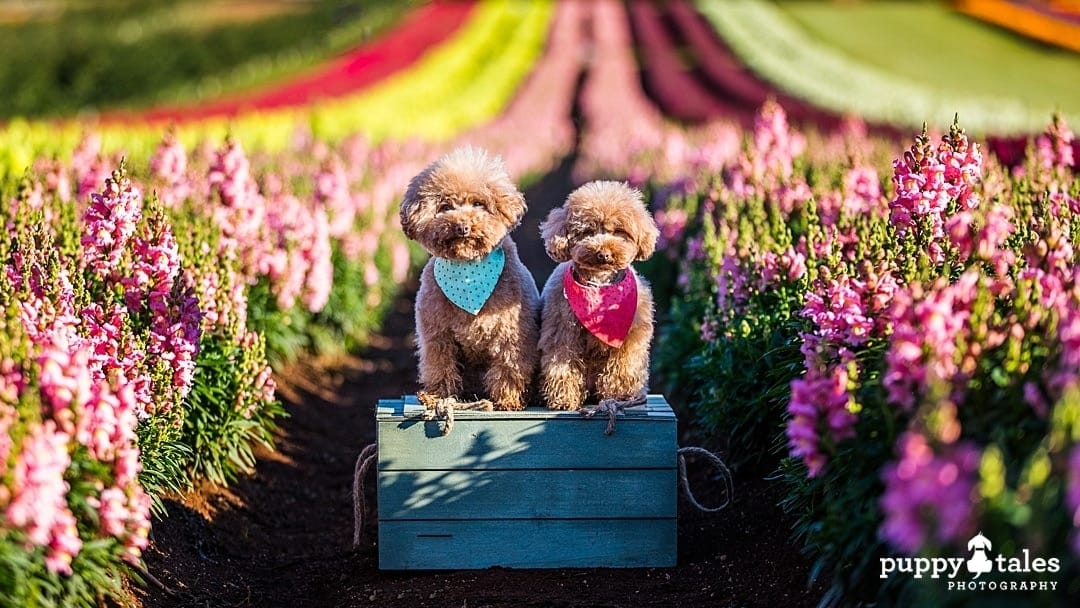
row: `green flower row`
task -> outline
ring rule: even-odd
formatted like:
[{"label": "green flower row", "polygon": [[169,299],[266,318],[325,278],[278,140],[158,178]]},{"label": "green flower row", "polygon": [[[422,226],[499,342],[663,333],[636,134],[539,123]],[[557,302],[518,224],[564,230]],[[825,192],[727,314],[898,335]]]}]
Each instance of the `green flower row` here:
[{"label": "green flower row", "polygon": [[[970,131],[1000,135],[1037,132],[1045,126],[1046,116],[1054,112],[1055,108],[1035,107],[1011,98],[988,96],[951,94],[866,63],[812,37],[774,4],[758,0],[719,3],[699,1],[697,7],[743,62],[759,75],[785,91],[818,106],[838,113],[858,115],[865,120],[918,128],[924,121],[945,129],[958,113]],[[1073,124],[1080,122],[1080,116],[1064,115]]]}]

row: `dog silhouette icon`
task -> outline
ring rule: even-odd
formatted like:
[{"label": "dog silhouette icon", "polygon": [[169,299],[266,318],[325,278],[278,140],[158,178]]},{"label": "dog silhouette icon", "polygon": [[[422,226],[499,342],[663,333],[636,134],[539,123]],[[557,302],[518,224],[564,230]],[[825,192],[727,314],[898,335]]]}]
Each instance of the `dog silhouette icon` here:
[{"label": "dog silhouette icon", "polygon": [[990,572],[993,570],[993,563],[986,553],[992,549],[992,542],[980,533],[970,539],[967,545],[968,550],[973,552],[971,557],[966,563],[968,571],[973,574],[976,579],[983,573]]}]

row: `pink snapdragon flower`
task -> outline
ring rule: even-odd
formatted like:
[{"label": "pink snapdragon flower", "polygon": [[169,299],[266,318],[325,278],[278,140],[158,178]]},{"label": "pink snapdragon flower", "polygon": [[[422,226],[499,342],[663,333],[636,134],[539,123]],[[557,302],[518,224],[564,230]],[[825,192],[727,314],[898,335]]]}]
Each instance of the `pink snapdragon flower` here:
[{"label": "pink snapdragon flower", "polygon": [[331,248],[329,238],[329,225],[325,209],[303,205],[297,197],[287,194],[274,195],[267,211],[267,230],[272,241],[260,260],[259,273],[268,277],[279,307],[284,311],[294,307],[296,299],[303,296],[305,303],[315,309],[311,312],[320,311],[328,299],[332,280]]},{"label": "pink snapdragon flower", "polygon": [[395,240],[391,245],[391,280],[396,284],[401,284],[407,279],[411,265],[411,255],[407,244],[402,240]]},{"label": "pink snapdragon flower", "polygon": [[110,174],[107,164],[101,155],[102,143],[100,136],[90,132],[83,137],[72,153],[71,164],[75,177],[77,201],[81,202],[97,190]]},{"label": "pink snapdragon flower", "polygon": [[654,214],[654,220],[660,231],[660,236],[657,242],[656,248],[661,251],[667,251],[671,257],[678,254],[674,251],[668,251],[670,247],[679,245],[689,219],[686,210],[677,208],[671,209],[659,209]]},{"label": "pink snapdragon flower", "polygon": [[[331,236],[331,228],[326,213],[322,210],[316,209],[312,216],[313,230],[302,251],[303,256],[308,268],[303,291],[302,299],[305,307],[309,312],[316,313],[322,310],[329,301],[333,285],[333,271]],[[396,250],[391,253],[396,255]]]},{"label": "pink snapdragon flower", "polygon": [[169,224],[161,216],[153,215],[147,219],[144,233],[137,234],[132,240],[131,255],[133,260],[130,274],[122,279],[128,310],[134,315],[150,314],[149,340],[146,349],[148,355],[159,361],[164,361],[172,372],[171,382],[165,386],[155,387],[156,402],[164,413],[173,405],[181,403],[190,390],[193,382],[196,358],[201,337],[201,312],[194,288],[187,282],[181,271],[181,257]]},{"label": "pink snapdragon flower", "polygon": [[827,370],[809,369],[806,375],[791,382],[791,398],[787,407],[790,418],[786,430],[790,455],[795,458],[801,458],[807,467],[809,477],[816,477],[824,468],[828,460],[821,444],[826,440],[834,444],[855,435],[854,427],[856,418],[849,408],[851,398],[848,391],[849,378],[845,365],[836,365]]},{"label": "pink snapdragon flower", "polygon": [[1015,231],[1014,221],[1015,213],[1011,206],[1002,204],[994,204],[981,217],[982,226],[977,226],[981,218],[977,212],[963,210],[945,220],[944,229],[949,239],[956,249],[962,262],[972,258],[990,263],[996,277],[1007,278],[1008,269],[1016,262],[1016,254],[1005,245],[1007,240]]},{"label": "pink snapdragon flower", "polygon": [[129,311],[122,305],[114,303],[108,311],[92,301],[80,313],[82,338],[79,343],[89,351],[88,366],[94,382],[116,387],[125,386],[130,387],[137,405],[137,414],[142,418],[154,402],[151,382],[145,367],[147,351],[135,345],[125,333],[124,326],[130,319]]},{"label": "pink snapdragon flower", "polygon": [[183,271],[183,282],[187,285],[191,285],[195,295],[195,299],[199,306],[202,320],[201,327],[202,331],[212,331],[221,330],[226,336],[237,337],[246,325],[248,304],[247,279],[240,270],[237,259],[238,253],[233,249],[223,249],[215,254],[207,243],[200,243],[201,254],[216,260],[214,265],[197,272],[190,267],[185,267]]},{"label": "pink snapdragon flower", "polygon": [[[900,288],[897,280],[891,271],[884,269],[873,269],[866,267],[863,272],[863,278],[841,275],[828,280],[819,280],[805,296],[805,305],[800,315],[814,322],[816,335],[832,344],[853,347],[864,345],[871,338],[885,336],[891,330],[890,317],[886,313],[894,296]],[[807,366],[814,364],[808,360]]]},{"label": "pink snapdragon flower", "polygon": [[329,230],[332,237],[339,238],[353,229],[357,210],[354,198],[349,190],[349,182],[347,174],[341,164],[336,158],[323,163],[322,167],[315,177],[314,197],[316,202],[325,209],[329,218]]},{"label": "pink snapdragon flower", "polygon": [[878,173],[874,168],[867,166],[855,166],[845,172],[842,188],[843,198],[843,212],[848,217],[857,217],[865,215],[884,216],[888,213],[887,203],[883,197]]},{"label": "pink snapdragon flower", "polygon": [[[10,432],[17,419],[18,415],[13,405],[21,388],[21,377],[17,377],[12,373],[2,371],[4,367],[13,367],[12,359],[7,359],[0,363],[0,480],[7,473],[8,459],[14,446],[14,442]],[[7,490],[4,486],[0,485],[0,505],[6,504],[8,499]],[[14,393],[14,399],[9,397]],[[5,363],[12,362],[10,366]]]},{"label": "pink snapdragon flower", "polygon": [[46,566],[52,573],[71,574],[71,560],[81,551],[82,543],[66,498],[69,488],[64,476],[71,462],[68,450],[70,435],[60,430],[51,419],[39,424],[33,424],[24,438],[12,471],[11,499],[4,513],[9,524],[25,531],[29,544],[46,547]]},{"label": "pink snapdragon flower", "polygon": [[742,312],[750,296],[753,281],[748,270],[744,269],[745,263],[742,257],[732,250],[724,254],[714,277],[717,289],[716,301],[719,311],[725,315],[736,315]]},{"label": "pink snapdragon flower", "polygon": [[806,263],[806,256],[794,247],[789,245],[784,251],[779,254],[767,252],[762,256],[761,269],[761,281],[758,288],[765,290],[772,287],[780,280],[791,282],[797,281],[806,275],[807,270]]},{"label": "pink snapdragon flower", "polygon": [[826,339],[837,343],[858,346],[865,343],[871,336],[876,323],[864,308],[862,294],[866,283],[846,276],[826,282],[822,289],[811,291],[806,294],[806,304],[801,314],[814,322],[817,327],[817,333]]},{"label": "pink snapdragon flower", "polygon": [[272,368],[266,362],[262,355],[265,349],[265,341],[262,335],[257,332],[248,330],[239,340],[239,344],[246,352],[244,357],[240,364],[243,371],[244,377],[255,378],[254,382],[243,387],[238,391],[234,408],[245,418],[251,418],[260,409],[275,400],[276,384],[273,378]]},{"label": "pink snapdragon flower", "polygon": [[49,348],[38,358],[41,370],[39,380],[44,403],[50,410],[62,431],[86,447],[94,458],[103,462],[112,462],[116,457],[118,449],[134,444],[137,406],[132,384],[125,384],[115,393],[104,383],[93,379],[89,365],[89,352],[81,349],[71,353],[62,350]]},{"label": "pink snapdragon flower", "polygon": [[1055,366],[1047,371],[1049,387],[1055,397],[1059,396],[1080,384],[1080,293],[1077,298],[1068,306],[1059,320],[1058,329],[1058,336],[1061,346],[1061,351]]},{"label": "pink snapdragon flower", "polygon": [[761,172],[755,171],[755,176],[771,171],[775,176],[784,180],[790,177],[793,171],[793,160],[804,152],[806,145],[805,137],[789,128],[786,113],[780,104],[768,99],[762,106],[754,119],[753,146],[755,157],[760,164],[756,166]]},{"label": "pink snapdragon flower", "polygon": [[47,276],[47,261],[42,259],[26,259],[20,251],[11,253],[11,261],[3,267],[7,278],[16,290],[25,292],[25,296],[18,304],[19,320],[30,341],[36,344],[55,344],[65,347],[79,344],[81,340],[78,331],[80,320],[76,314],[74,289],[66,268],[57,269],[55,276]]},{"label": "pink snapdragon flower", "polygon": [[1059,114],[1055,114],[1050,125],[1045,132],[1036,138],[1036,154],[1040,167],[1047,172],[1062,171],[1075,166],[1075,161],[1073,147],[1075,136],[1065,121]]},{"label": "pink snapdragon flower", "polygon": [[169,207],[174,207],[179,205],[191,195],[193,190],[190,178],[187,174],[188,162],[187,152],[176,136],[174,131],[170,130],[166,134],[153,153],[149,161],[149,167],[152,176],[162,184],[158,194],[162,203]]},{"label": "pink snapdragon flower", "polygon": [[887,464],[881,473],[885,489],[880,501],[884,521],[879,531],[880,536],[895,548],[907,554],[916,554],[930,541],[941,546],[965,540],[974,530],[973,506],[976,502],[976,479],[980,458],[979,450],[971,444],[962,443],[949,446],[938,455],[922,434],[910,431],[900,436],[897,442],[898,460]]},{"label": "pink snapdragon flower", "polygon": [[[756,194],[763,195],[773,191],[782,185],[790,186],[794,168],[794,159],[802,155],[806,146],[805,136],[789,128],[786,114],[781,106],[773,100],[767,100],[755,116],[751,147],[737,159],[728,176],[728,184],[737,197],[748,197]],[[789,204],[798,198],[794,193],[787,196]]]},{"label": "pink snapdragon flower", "polygon": [[[121,384],[114,392],[108,383],[97,380],[91,370],[89,352],[83,348],[73,352],[47,347],[39,358],[40,371],[38,380],[43,404],[54,419],[46,422],[60,430],[54,436],[62,436],[66,458],[68,442],[73,439],[87,448],[90,456],[102,463],[111,463],[115,485],[102,490],[100,494],[87,496],[87,503],[97,510],[101,532],[118,539],[124,546],[124,558],[132,561],[137,560],[142,549],[146,547],[150,523],[150,500],[136,478],[141,468],[135,432],[138,423],[137,412],[140,406],[135,397],[135,383]],[[72,520],[61,519],[53,527],[56,532],[50,544],[51,552],[49,557],[59,566],[70,563],[70,557],[77,553],[80,540]],[[70,464],[70,459],[62,461],[64,471]],[[63,470],[55,479],[62,480]]]},{"label": "pink snapdragon flower", "polygon": [[103,191],[91,194],[91,202],[83,217],[85,232],[81,240],[83,247],[82,263],[90,269],[101,279],[109,278],[118,271],[126,247],[136,228],[142,212],[142,194],[121,171],[116,171],[106,180]]},{"label": "pink snapdragon flower", "polygon": [[942,281],[936,282],[924,296],[919,289],[914,293],[905,290],[897,292],[892,311],[894,326],[886,356],[886,369],[883,379],[889,401],[910,411],[932,383],[943,382],[955,386],[962,385],[966,375],[959,366],[957,339],[966,332],[973,302],[984,279],[976,270],[968,270],[954,284],[946,285]]},{"label": "pink snapdragon flower", "polygon": [[65,203],[71,200],[72,193],[69,175],[62,163],[54,159],[38,159],[34,165],[35,172],[41,175],[44,194],[55,197]]},{"label": "pink snapdragon flower", "polygon": [[955,123],[936,149],[932,145],[924,130],[909,150],[893,162],[894,171],[892,179],[895,195],[890,204],[890,220],[901,236],[913,232],[928,249],[933,263],[941,263],[944,259],[944,251],[937,241],[943,237],[946,219],[958,211],[976,209],[979,205],[980,199],[977,188],[982,178],[983,160],[978,144],[970,143],[961,129]]},{"label": "pink snapdragon flower", "polygon": [[212,216],[222,233],[221,249],[237,248],[244,273],[253,278],[260,265],[266,265],[266,261],[261,259],[266,253],[267,245],[264,241],[263,227],[266,223],[266,204],[250,171],[250,163],[239,142],[229,138],[223,147],[215,152],[207,177],[212,196],[216,196],[220,204],[213,207]]},{"label": "pink snapdragon flower", "polygon": [[133,484],[127,488],[117,486],[106,488],[93,502],[97,507],[101,531],[120,540],[125,548],[121,556],[130,563],[138,563],[142,552],[149,544],[148,537],[151,525],[150,516],[150,498],[138,484]]}]

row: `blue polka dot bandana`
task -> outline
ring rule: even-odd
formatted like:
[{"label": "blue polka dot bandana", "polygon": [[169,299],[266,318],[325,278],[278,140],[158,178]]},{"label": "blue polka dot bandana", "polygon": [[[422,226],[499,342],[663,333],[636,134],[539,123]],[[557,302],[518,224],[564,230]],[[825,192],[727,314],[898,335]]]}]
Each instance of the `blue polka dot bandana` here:
[{"label": "blue polka dot bandana", "polygon": [[473,315],[477,315],[496,287],[505,263],[505,254],[502,247],[498,247],[485,257],[479,260],[464,261],[435,258],[434,267],[434,276],[437,284],[451,302]]}]

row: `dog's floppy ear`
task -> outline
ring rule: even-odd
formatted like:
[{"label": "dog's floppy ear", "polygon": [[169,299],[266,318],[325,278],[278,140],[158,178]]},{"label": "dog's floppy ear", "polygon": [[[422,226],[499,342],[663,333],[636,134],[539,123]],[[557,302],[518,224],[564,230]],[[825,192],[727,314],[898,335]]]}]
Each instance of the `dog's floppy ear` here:
[{"label": "dog's floppy ear", "polygon": [[508,226],[512,229],[518,225],[527,211],[527,207],[524,195],[507,180],[508,184],[501,184],[494,189],[494,197],[496,204],[496,212],[506,219]]},{"label": "dog's floppy ear", "polygon": [[547,217],[540,226],[541,235],[544,241],[547,254],[555,261],[560,263],[569,261],[571,257],[570,252],[570,246],[566,228],[567,212],[565,208],[559,207],[551,210]]},{"label": "dog's floppy ear", "polygon": [[637,261],[644,261],[653,255],[659,235],[659,231],[652,215],[646,207],[641,193],[635,189],[634,191],[640,205],[640,218],[635,227],[633,234],[634,240],[638,248]]},{"label": "dog's floppy ear", "polygon": [[409,238],[415,240],[426,200],[422,187],[427,180],[430,173],[430,167],[414,177],[410,182],[400,206],[399,214],[401,227],[405,235]]}]

